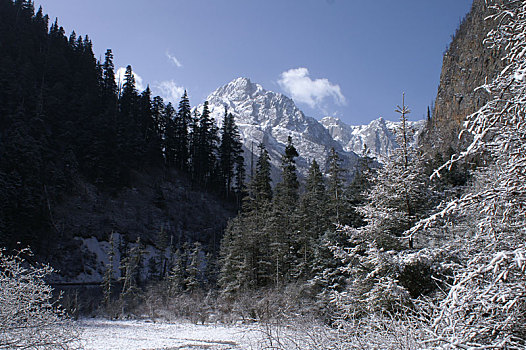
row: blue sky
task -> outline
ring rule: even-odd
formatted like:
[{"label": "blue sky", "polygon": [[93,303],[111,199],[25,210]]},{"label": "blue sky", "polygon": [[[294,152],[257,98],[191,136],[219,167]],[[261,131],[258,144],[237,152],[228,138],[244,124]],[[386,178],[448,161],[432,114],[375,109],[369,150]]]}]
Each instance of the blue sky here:
[{"label": "blue sky", "polygon": [[184,87],[188,90],[192,105],[201,104],[209,93],[237,77],[244,76],[270,90],[284,93],[292,98],[306,114],[319,119],[326,115],[336,116],[351,124],[363,124],[380,116],[396,121],[395,106],[401,103],[402,92],[406,92],[406,102],[412,110],[411,120],[423,118],[437,91],[443,54],[461,20],[470,9],[472,0],[194,0],[35,0],[37,8],[40,4],[53,20],[56,16],[67,33],[88,34],[93,41],[96,57],[103,57],[107,47],[113,50],[116,68],[130,64],[144,87],[147,83],[157,95],[176,100]]}]

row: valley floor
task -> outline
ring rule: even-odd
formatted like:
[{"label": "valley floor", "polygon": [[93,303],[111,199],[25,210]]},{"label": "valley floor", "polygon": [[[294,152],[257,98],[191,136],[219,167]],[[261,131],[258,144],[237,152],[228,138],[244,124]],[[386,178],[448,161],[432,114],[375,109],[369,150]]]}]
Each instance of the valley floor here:
[{"label": "valley floor", "polygon": [[258,339],[261,335],[256,326],[236,325],[229,326],[219,325],[197,325],[190,323],[172,323],[145,321],[114,321],[98,319],[85,319],[78,322],[81,332],[81,338],[83,346],[86,350],[137,350],[141,349],[156,350],[167,350],[184,349],[199,350],[203,349],[216,350],[226,350],[234,349],[251,350],[257,348]]}]

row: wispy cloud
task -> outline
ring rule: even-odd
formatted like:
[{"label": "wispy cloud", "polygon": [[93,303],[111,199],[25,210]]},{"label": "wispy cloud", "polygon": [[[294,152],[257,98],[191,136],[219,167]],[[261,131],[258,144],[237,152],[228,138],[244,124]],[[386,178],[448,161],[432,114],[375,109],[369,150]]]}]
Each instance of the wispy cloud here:
[{"label": "wispy cloud", "polygon": [[179,68],[183,67],[182,66],[181,62],[173,55],[168,51],[165,52],[166,56],[169,60],[171,62],[177,66]]},{"label": "wispy cloud", "polygon": [[180,99],[184,92],[184,87],[177,85],[175,81],[170,80],[168,81],[162,81],[158,83],[155,83],[153,87],[156,93],[163,98],[166,102],[170,102],[175,105]]},{"label": "wispy cloud", "polygon": [[338,105],[346,105],[346,100],[342,93],[339,85],[331,83],[328,79],[324,78],[316,79],[311,79],[307,68],[301,67],[299,68],[291,69],[281,73],[278,83],[284,90],[287,93],[291,95],[292,99],[299,103],[304,103],[313,108],[318,109],[323,111],[327,99],[331,98]]},{"label": "wispy cloud", "polygon": [[[124,83],[126,68],[122,67],[119,67],[115,73],[115,79],[118,86],[122,86],[123,82]],[[136,89],[139,91],[143,91],[146,88],[143,83],[143,78],[138,75],[137,73],[133,72],[133,77],[134,75]]]}]

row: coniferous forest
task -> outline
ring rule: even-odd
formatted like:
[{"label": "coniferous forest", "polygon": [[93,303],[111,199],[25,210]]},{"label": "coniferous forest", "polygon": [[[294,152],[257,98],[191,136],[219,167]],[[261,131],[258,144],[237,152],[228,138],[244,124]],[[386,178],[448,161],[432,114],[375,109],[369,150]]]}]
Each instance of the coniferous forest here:
[{"label": "coniferous forest", "polygon": [[103,61],[95,60],[89,36],[77,36],[73,31],[68,38],[56,20],[53,24],[40,8],[36,13],[31,2],[21,1],[2,1],[2,61],[1,124],[2,146],[1,166],[2,198],[1,224],[2,230],[1,245],[12,248],[19,242],[37,247],[39,242],[54,232],[49,206],[74,188],[75,182],[79,178],[97,186],[102,191],[113,193],[131,185],[133,173],[175,170],[182,176],[186,176],[194,187],[214,193],[228,201],[236,202],[241,196],[244,178],[244,172],[238,131],[232,117],[226,110],[223,130],[217,130],[209,115],[206,104],[203,110],[192,113],[189,100],[185,92],[178,106],[164,103],[160,96],[153,97],[149,88],[141,92],[136,89],[132,67],[128,65],[122,86],[116,86],[112,49],[107,49]]},{"label": "coniferous forest", "polygon": [[[29,348],[83,348],[77,318],[94,317],[117,320],[146,318],[168,322],[186,321],[227,325],[259,325],[259,349],[523,349],[526,345],[526,261],[524,204],[526,200],[524,114],[526,5],[521,2],[495,1],[487,8],[489,20],[497,22],[484,41],[507,66],[484,86],[488,102],[464,120],[459,143],[446,147],[412,142],[414,130],[407,125],[410,111],[401,95],[402,106],[393,106],[400,115],[396,150],[380,162],[365,149],[353,169],[346,168],[339,152],[331,147],[325,165],[312,158],[306,176],[301,176],[296,162],[300,154],[291,135],[282,151],[278,181],[273,180],[270,155],[264,142],[260,143],[251,160],[245,159],[242,138],[234,116],[226,107],[219,123],[212,117],[208,102],[194,109],[185,90],[177,106],[153,95],[149,87],[138,92],[132,68],[128,64],[123,81],[117,81],[112,50],[108,48],[103,58],[96,59],[89,36],[67,33],[29,0],[0,0],[0,349]],[[436,116],[429,113],[424,133],[440,133]],[[96,240],[103,258],[78,243]],[[89,282],[74,279],[74,272],[97,277]],[[106,222],[96,227],[92,219],[103,213]],[[78,227],[78,232],[66,232],[65,227]],[[137,226],[125,226],[136,219]]]}]

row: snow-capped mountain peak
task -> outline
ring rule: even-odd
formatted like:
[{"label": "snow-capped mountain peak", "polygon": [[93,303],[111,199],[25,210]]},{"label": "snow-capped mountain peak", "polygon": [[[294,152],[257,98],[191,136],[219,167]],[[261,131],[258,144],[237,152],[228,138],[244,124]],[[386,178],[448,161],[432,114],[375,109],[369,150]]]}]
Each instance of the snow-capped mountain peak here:
[{"label": "snow-capped mountain peak", "polygon": [[[300,156],[297,160],[298,169],[302,174],[306,174],[309,162],[314,159],[323,166],[326,162],[329,151],[333,147],[340,153],[347,163],[354,163],[358,157],[353,153],[344,151],[339,143],[334,140],[329,133],[316,119],[306,116],[295,104],[293,100],[282,94],[264,89],[261,85],[253,83],[247,78],[237,78],[219,88],[209,95],[207,99],[211,114],[220,126],[226,109],[234,116],[242,137],[245,150],[245,159],[250,162],[252,149],[257,154],[257,146],[262,142],[270,153],[271,161],[275,168],[279,168],[281,157],[284,151],[288,136],[291,136]],[[250,169],[251,164],[247,164],[247,168]],[[279,179],[276,172],[275,180]]]},{"label": "snow-capped mountain peak", "polygon": [[[344,150],[362,155],[366,146],[371,155],[376,157],[381,161],[390,155],[395,148],[399,147],[396,138],[397,129],[400,127],[400,122],[386,121],[384,118],[380,117],[370,122],[369,124],[352,126],[345,123],[339,119],[334,117],[324,117],[321,122],[335,140],[340,143]],[[412,136],[411,143],[416,144],[418,136],[424,125],[424,120],[419,121],[408,121],[406,126],[412,130],[411,134]]]},{"label": "snow-capped mountain peak", "polygon": [[[326,117],[319,121],[306,115],[297,107],[292,99],[282,94],[264,89],[261,85],[251,82],[249,78],[239,77],[220,87],[210,94],[207,99],[211,115],[216,121],[217,125],[221,126],[225,110],[233,115],[239,128],[243,144],[248,175],[257,158],[259,143],[264,144],[269,153],[273,167],[273,180],[278,181],[281,158],[289,135],[300,156],[297,160],[298,169],[301,175],[306,175],[310,161],[315,159],[322,167],[327,165],[327,157],[332,146],[341,155],[349,176],[352,176],[358,156],[355,154],[362,154],[366,145],[369,153],[380,161],[384,160],[398,145],[396,141],[396,129],[399,123],[388,121],[381,117],[365,125],[352,126],[335,117]],[[409,122],[409,126],[414,129],[416,138],[424,123],[425,122]]]}]

